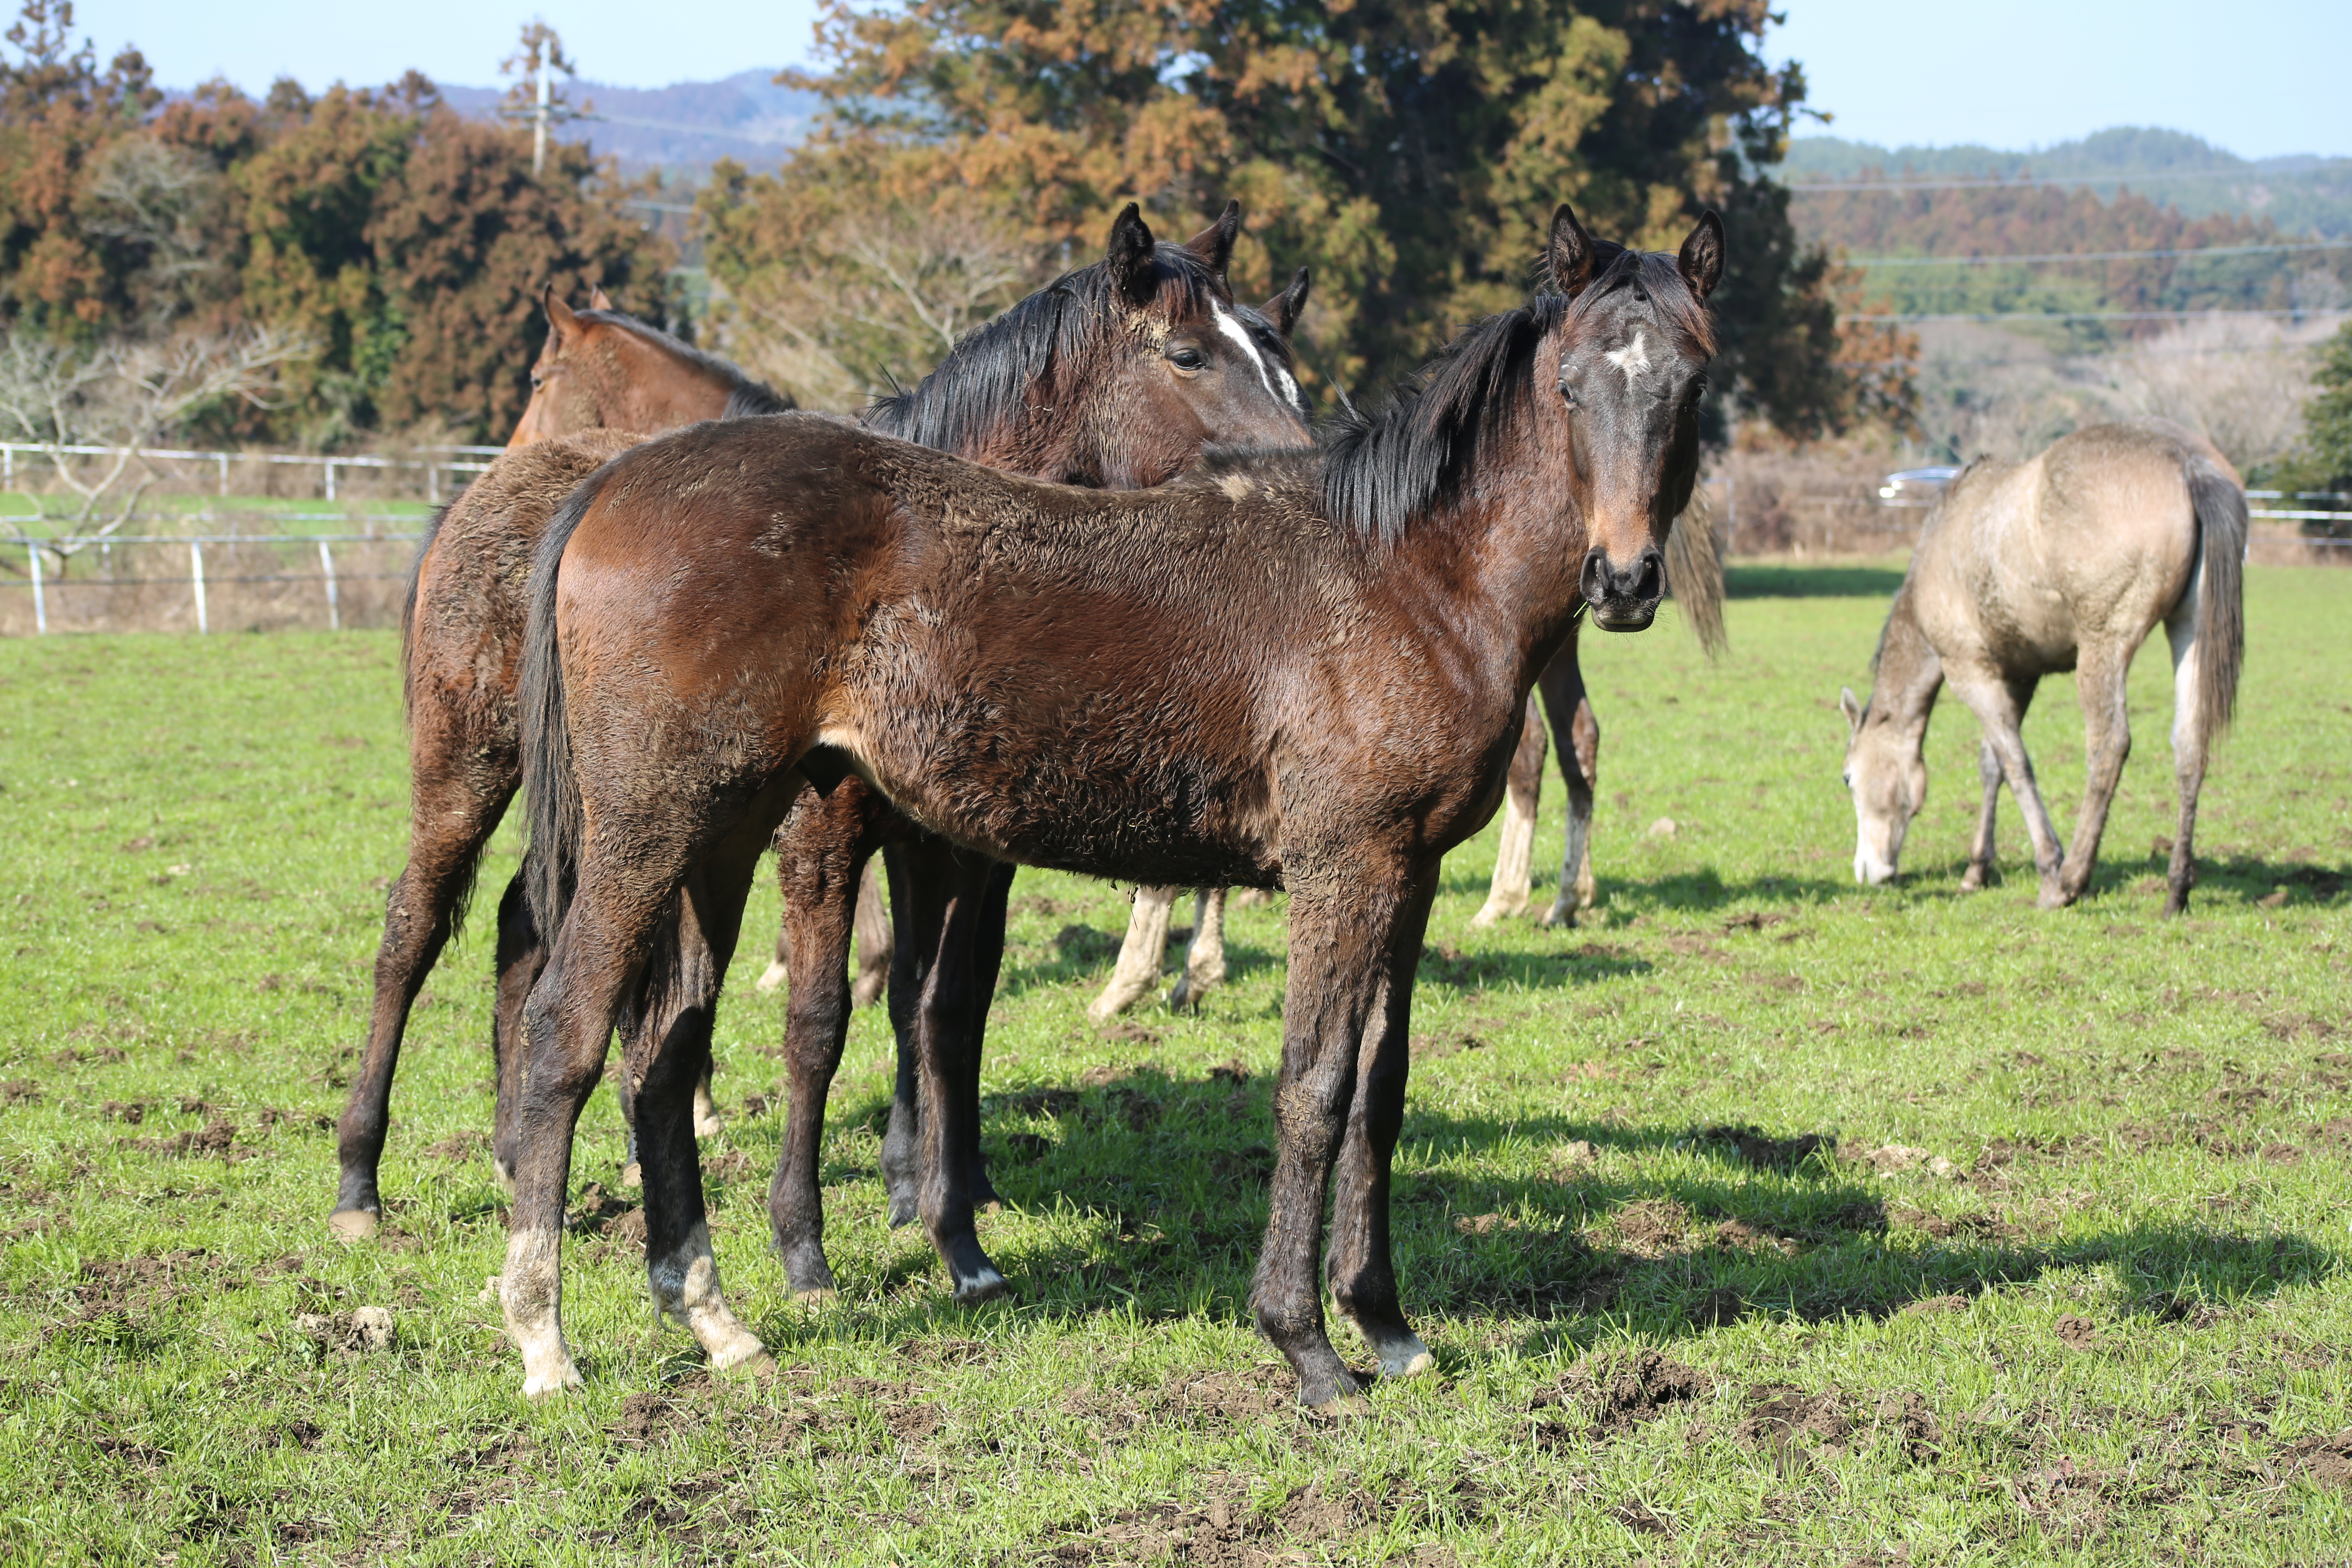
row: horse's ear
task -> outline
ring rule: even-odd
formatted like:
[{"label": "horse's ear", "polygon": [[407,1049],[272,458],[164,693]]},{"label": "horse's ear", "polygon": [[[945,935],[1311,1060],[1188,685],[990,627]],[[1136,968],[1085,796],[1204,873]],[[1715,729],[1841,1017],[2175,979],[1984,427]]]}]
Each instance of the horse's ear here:
[{"label": "horse's ear", "polygon": [[1202,261],[1221,281],[1224,279],[1230,257],[1242,226],[1241,207],[1238,200],[1230,200],[1215,223],[1185,243],[1185,247]]},{"label": "horse's ear", "polygon": [[591,309],[602,311],[616,311],[617,308],[600,285],[592,288]]},{"label": "horse's ear", "polygon": [[1545,256],[1554,285],[1563,293],[1573,297],[1591,280],[1594,268],[1595,245],[1567,203],[1563,203],[1555,210]]},{"label": "horse's ear", "polygon": [[1716,210],[1706,210],[1681,247],[1676,263],[1684,279],[1701,300],[1708,297],[1720,281],[1725,263],[1725,240],[1722,221]]},{"label": "horse's ear", "polygon": [[1292,336],[1307,300],[1311,276],[1307,267],[1302,266],[1297,268],[1288,288],[1265,301],[1261,310],[1278,332],[1286,339]]},{"label": "horse's ear", "polygon": [[555,336],[560,340],[577,336],[581,330],[576,312],[558,295],[551,280],[542,289],[542,304]]},{"label": "horse's ear", "polygon": [[1864,719],[1864,710],[1863,705],[1850,688],[1841,688],[1840,707],[1849,723],[1851,734],[1858,734]]},{"label": "horse's ear", "polygon": [[1106,265],[1120,294],[1129,303],[1139,306],[1150,303],[1157,289],[1154,237],[1140,216],[1139,205],[1130,202],[1114,222],[1106,252]]}]

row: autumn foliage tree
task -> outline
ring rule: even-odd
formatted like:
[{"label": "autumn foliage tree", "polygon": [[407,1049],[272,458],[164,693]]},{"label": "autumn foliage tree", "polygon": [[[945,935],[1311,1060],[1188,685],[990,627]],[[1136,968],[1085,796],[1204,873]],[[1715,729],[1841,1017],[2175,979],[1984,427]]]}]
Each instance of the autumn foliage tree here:
[{"label": "autumn foliage tree", "polygon": [[1237,196],[1248,214],[1236,284],[1267,293],[1300,262],[1318,278],[1307,345],[1309,368],[1359,392],[1403,372],[1465,322],[1522,298],[1543,226],[1557,202],[1572,201],[1593,230],[1652,247],[1675,245],[1705,207],[1725,213],[1732,265],[1717,300],[1725,343],[1717,380],[1742,404],[1798,432],[1837,427],[1854,416],[1867,390],[1840,342],[1829,263],[1795,244],[1783,194],[1757,173],[1778,159],[1804,91],[1801,72],[1762,60],[1766,0],[1364,0],[1337,5],[1282,0],[910,0],[870,5],[831,0],[818,27],[823,71],[792,79],[827,96],[833,112],[818,136],[778,174],[714,187],[703,203],[715,276],[732,289],[793,259],[809,213],[872,201],[915,212],[982,211],[1016,227],[1049,266],[1087,259],[1118,204],[1138,199],[1155,226],[1185,234]]},{"label": "autumn foliage tree", "polygon": [[459,116],[415,72],[380,90],[335,85],[315,97],[286,80],[258,101],[219,81],[166,105],[135,50],[100,69],[89,47],[69,47],[73,10],[64,0],[28,0],[0,56],[0,329],[98,352],[102,344],[260,332],[309,349],[280,367],[277,395],[263,402],[232,398],[187,412],[191,435],[337,444],[378,432],[429,432],[464,439],[502,439],[528,398],[528,370],[543,333],[538,293],[549,282],[577,298],[597,284],[631,303],[657,302],[673,254],[624,204],[635,195],[578,144],[556,142],[537,176],[528,132]]}]

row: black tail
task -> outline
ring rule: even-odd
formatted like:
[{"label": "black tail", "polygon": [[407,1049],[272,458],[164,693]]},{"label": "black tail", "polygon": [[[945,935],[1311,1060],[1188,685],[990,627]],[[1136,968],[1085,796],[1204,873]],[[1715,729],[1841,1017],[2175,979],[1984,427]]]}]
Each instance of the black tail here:
[{"label": "black tail", "polygon": [[532,565],[530,610],[526,629],[519,693],[519,724],[530,842],[523,874],[526,897],[541,939],[551,943],[559,931],[572,893],[584,818],[573,762],[556,628],[555,603],[560,564],[568,541],[600,490],[604,469],[584,479],[560,506],[539,546]]},{"label": "black tail", "polygon": [[434,509],[406,575],[401,616],[404,710],[404,714],[412,708],[414,671],[410,662],[413,650],[414,623],[423,564],[433,547],[448,512],[457,502],[454,500]]},{"label": "black tail", "polygon": [[2197,610],[2200,743],[2217,735],[2231,720],[2243,653],[2242,576],[2249,531],[2248,505],[2242,489],[2231,475],[2204,457],[2191,456],[2184,462],[2184,478],[2189,486],[2200,533],[2199,600]]}]

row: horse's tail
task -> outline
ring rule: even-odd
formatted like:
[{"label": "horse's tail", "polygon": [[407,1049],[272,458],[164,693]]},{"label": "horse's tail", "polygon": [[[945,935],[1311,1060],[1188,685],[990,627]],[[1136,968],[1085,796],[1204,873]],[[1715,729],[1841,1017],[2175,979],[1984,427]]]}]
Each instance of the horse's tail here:
[{"label": "horse's tail", "polygon": [[2200,741],[2210,741],[2232,718],[2243,653],[2242,578],[2249,531],[2248,507],[2244,491],[2233,475],[2204,455],[2189,455],[2183,463],[2199,532],[2200,557],[2197,617]]},{"label": "horse's tail", "polygon": [[401,615],[404,714],[412,710],[414,672],[412,663],[415,616],[420,584],[422,569],[448,513],[456,500],[434,508],[405,578]]},{"label": "horse's tail", "polygon": [[1670,527],[1664,548],[1666,582],[1708,658],[1719,658],[1728,647],[1723,616],[1726,590],[1724,570],[1713,528],[1712,511],[1704,485],[1695,485],[1686,507]]},{"label": "horse's tail", "polygon": [[557,635],[556,601],[559,570],[566,544],[601,489],[601,475],[590,475],[561,504],[538,547],[532,566],[530,607],[525,634],[520,685],[519,725],[530,839],[523,876],[525,894],[541,939],[551,943],[559,931],[572,893],[584,820],[573,756]]}]

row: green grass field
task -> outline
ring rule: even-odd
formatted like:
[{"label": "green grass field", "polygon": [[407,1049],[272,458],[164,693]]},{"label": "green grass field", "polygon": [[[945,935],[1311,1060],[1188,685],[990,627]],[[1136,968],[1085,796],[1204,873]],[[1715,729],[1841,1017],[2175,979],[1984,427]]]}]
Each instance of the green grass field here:
[{"label": "green grass field", "polygon": [[[1010,1206],[981,1226],[1018,1300],[960,1311],[919,1234],[886,1230],[876,1163],[890,1047],[879,1008],[856,1019],[824,1152],[838,1302],[795,1305],[765,1244],[782,1004],[752,992],[777,911],[762,888],[722,1013],[718,1085],[730,1127],[704,1150],[729,1294],[786,1369],[765,1384],[708,1377],[689,1338],[652,1320],[606,1092],[581,1123],[566,1306],[587,1389],[533,1407],[483,1283],[503,1256],[501,1200],[489,1173],[488,921],[452,949],[418,1014],[395,1098],[383,1239],[349,1251],[329,1241],[333,1117],[361,1038],[382,893],[402,850],[406,796],[391,635],[16,639],[0,644],[0,820],[13,872],[0,910],[0,1544],[14,1560],[202,1563],[751,1559],[778,1563],[2352,1563],[2352,1103],[2351,574],[2252,571],[2247,686],[2205,793],[2200,885],[2189,919],[2163,923],[2157,836],[2171,832],[2168,669],[2149,654],[2134,678],[2139,738],[2091,900],[2038,913],[2015,810],[2004,801],[2005,881],[1976,896],[1957,889],[1976,794],[1974,724],[1948,703],[1932,737],[1933,793],[1897,888],[1855,889],[1837,685],[1864,683],[1891,570],[1736,568],[1731,659],[1710,668],[1678,626],[1587,644],[1605,743],[1595,844],[1605,908],[1582,930],[1469,929],[1494,858],[1492,830],[1453,858],[1422,972],[1395,1213],[1401,1273],[1438,1374],[1374,1388],[1359,1419],[1310,1418],[1243,1308],[1260,1226],[1284,967],[1282,904],[1234,912],[1232,984],[1194,1019],[1146,1011],[1105,1034],[1083,1019],[1127,914],[1113,887],[1024,872],[987,1064],[985,1143]],[[2049,682],[2028,731],[2054,811],[2070,824],[2084,765],[2071,681]],[[357,1343],[351,1313],[390,1310],[390,1348]],[[1561,790],[1552,778],[1538,856],[1558,857]],[[494,894],[519,846],[509,827],[483,879]]]}]

